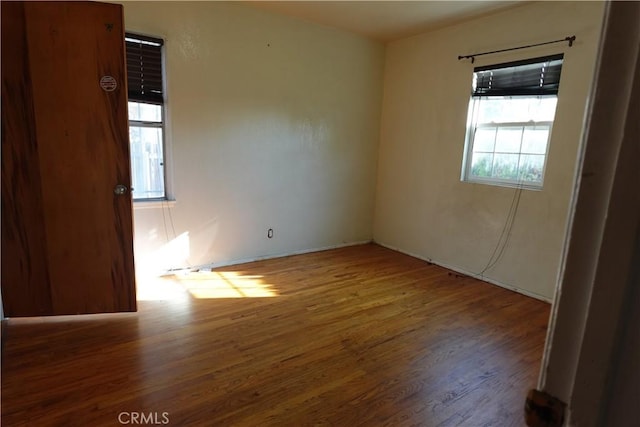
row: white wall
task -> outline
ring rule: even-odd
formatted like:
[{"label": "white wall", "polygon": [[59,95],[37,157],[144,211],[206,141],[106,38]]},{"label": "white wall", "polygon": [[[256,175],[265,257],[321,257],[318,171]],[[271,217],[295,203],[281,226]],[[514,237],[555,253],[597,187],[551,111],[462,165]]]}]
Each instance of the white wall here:
[{"label": "white wall", "polygon": [[[384,46],[361,37],[258,10],[239,3],[202,2],[124,2],[126,30],[165,37],[167,88],[172,183],[176,204],[170,208],[134,209],[136,264],[157,269],[229,262],[371,240],[372,231],[384,53]],[[274,228],[274,239],[267,239],[267,229]]]},{"label": "white wall", "polygon": [[[473,67],[560,52],[565,52],[556,118],[551,138],[544,187],[541,191],[523,191],[510,238],[501,260],[484,274],[488,280],[517,289],[524,293],[548,300],[553,297],[564,236],[586,103],[592,79],[604,5],[598,2],[539,2],[516,7],[502,12],[392,43],[387,45],[374,229],[374,238],[377,242],[467,273],[478,273],[487,265],[501,233],[514,196],[515,189],[460,182],[460,176],[468,105]],[[571,49],[564,44],[480,57],[473,63],[456,59],[458,55],[564,38],[574,33],[578,39]]]}]

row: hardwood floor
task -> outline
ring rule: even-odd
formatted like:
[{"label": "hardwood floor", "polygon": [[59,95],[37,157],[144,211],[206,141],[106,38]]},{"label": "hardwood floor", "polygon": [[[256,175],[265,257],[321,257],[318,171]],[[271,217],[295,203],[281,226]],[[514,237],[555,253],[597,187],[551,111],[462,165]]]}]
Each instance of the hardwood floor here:
[{"label": "hardwood floor", "polygon": [[251,263],[141,284],[138,313],[8,320],[3,332],[2,369],[2,423],[6,426],[115,426],[135,421],[181,426],[522,426],[525,392],[536,385],[550,308],[547,304],[474,279],[453,275],[447,270],[372,244]]}]

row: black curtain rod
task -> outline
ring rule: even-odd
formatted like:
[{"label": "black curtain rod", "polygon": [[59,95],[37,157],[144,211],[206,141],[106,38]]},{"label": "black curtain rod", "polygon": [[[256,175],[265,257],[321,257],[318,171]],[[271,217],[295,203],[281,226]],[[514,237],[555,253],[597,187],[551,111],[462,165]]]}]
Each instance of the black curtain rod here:
[{"label": "black curtain rod", "polygon": [[526,45],[517,47],[498,50],[478,53],[466,55],[459,55],[457,60],[467,59],[471,58],[471,63],[474,63],[476,56],[479,56],[503,52],[516,50],[530,48],[544,45],[564,42],[568,42],[568,46],[572,47],[573,43],[576,39],[576,35],[571,35],[573,36],[568,36],[563,39],[556,40],[534,44]]}]

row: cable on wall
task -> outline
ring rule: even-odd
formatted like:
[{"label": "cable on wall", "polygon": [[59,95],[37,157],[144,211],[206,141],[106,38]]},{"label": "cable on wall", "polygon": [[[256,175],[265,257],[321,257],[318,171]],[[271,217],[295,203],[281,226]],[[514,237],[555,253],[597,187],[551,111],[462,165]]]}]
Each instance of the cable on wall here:
[{"label": "cable on wall", "polygon": [[[169,234],[167,230],[167,225],[165,213],[165,209],[166,209],[169,217],[169,221],[173,235],[172,241],[178,238],[175,228],[174,221],[172,216],[171,207],[166,199],[162,201],[162,209],[163,219],[165,230],[166,239],[167,245],[169,242]],[[184,259],[188,269],[193,269],[193,265],[190,263],[188,259]],[[170,269],[173,270],[175,269]]]},{"label": "cable on wall", "polygon": [[484,279],[484,273],[495,266],[501,259],[507,246],[513,227],[519,206],[523,188],[521,180],[514,193],[508,213],[500,235],[492,253],[483,269],[474,275]]},{"label": "cable on wall", "polygon": [[475,57],[480,56],[498,53],[510,51],[530,48],[545,45],[558,43],[567,42],[569,47],[572,47],[576,39],[576,35],[571,35],[573,36],[568,36],[562,39],[555,40],[533,44],[526,45],[503,49],[499,50],[489,51],[471,54],[463,55],[458,55],[458,60],[467,59],[471,59],[471,63],[475,63]]},{"label": "cable on wall", "polygon": [[511,234],[518,209],[523,188],[519,186],[515,191],[507,217],[499,238],[493,251],[486,265],[477,275],[484,278],[484,273],[495,266],[502,258]]},{"label": "cable on wall", "polygon": [[[165,201],[163,200],[162,199],[161,203],[163,220],[165,235],[166,244],[169,244],[170,241],[168,232],[167,227],[167,223],[165,215]],[[174,231],[174,240],[176,236]]]}]

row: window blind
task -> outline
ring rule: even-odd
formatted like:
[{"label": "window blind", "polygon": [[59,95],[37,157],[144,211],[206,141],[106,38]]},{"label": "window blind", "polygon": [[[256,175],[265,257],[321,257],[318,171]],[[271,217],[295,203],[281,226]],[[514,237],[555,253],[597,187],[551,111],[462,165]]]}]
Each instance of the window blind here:
[{"label": "window blind", "polygon": [[557,95],[558,91],[563,60],[563,54],[551,56],[535,58],[527,60],[474,68],[474,84],[472,96],[488,96],[541,95]]},{"label": "window blind", "polygon": [[155,38],[128,33],[125,34],[126,51],[128,91],[129,100],[133,101],[144,102],[159,104],[163,104],[162,63],[161,51],[164,40]]}]

